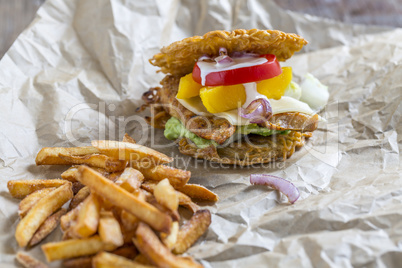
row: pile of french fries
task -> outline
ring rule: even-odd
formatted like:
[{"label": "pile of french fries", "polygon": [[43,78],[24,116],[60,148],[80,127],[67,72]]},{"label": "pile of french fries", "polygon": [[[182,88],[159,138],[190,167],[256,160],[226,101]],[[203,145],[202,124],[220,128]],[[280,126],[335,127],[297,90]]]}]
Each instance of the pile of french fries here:
[{"label": "pile of french fries", "polygon": [[[211,215],[208,210],[200,208],[193,200],[218,201],[218,196],[203,186],[187,183],[191,175],[189,171],[182,170],[163,165],[172,161],[170,157],[147,147],[136,144],[134,140],[126,134],[122,142],[114,141],[92,141],[92,146],[67,148],[59,147],[43,148],[36,157],[36,165],[73,165],[61,174],[61,179],[12,180],[8,182],[8,189],[13,197],[21,199],[18,212],[21,219],[16,228],[15,237],[20,247],[32,247],[38,244],[60,225],[63,235],[61,241],[43,244],[41,248],[48,262],[62,260],[65,267],[203,267],[190,256],[181,256],[204,234],[211,222]],[[16,259],[24,266],[30,268],[47,267],[47,265],[20,251]],[[188,209],[194,214],[186,221],[180,218],[179,205]],[[184,222],[180,227],[178,222]]]}]

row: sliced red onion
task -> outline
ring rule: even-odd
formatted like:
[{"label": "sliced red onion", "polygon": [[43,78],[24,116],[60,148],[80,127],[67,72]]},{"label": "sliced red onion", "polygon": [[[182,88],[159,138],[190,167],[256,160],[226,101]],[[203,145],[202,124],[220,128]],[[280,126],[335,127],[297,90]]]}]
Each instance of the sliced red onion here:
[{"label": "sliced red onion", "polygon": [[220,56],[224,55],[228,55],[227,49],[223,47],[220,47],[219,50],[219,54]]},{"label": "sliced red onion", "polygon": [[266,99],[260,98],[253,101],[245,108],[240,107],[238,110],[239,116],[244,117],[242,118],[250,119],[250,123],[263,123],[269,120],[272,116],[272,108],[270,102]]},{"label": "sliced red onion", "polygon": [[233,59],[226,55],[223,55],[216,57],[215,60],[218,64],[227,64],[233,62]]},{"label": "sliced red onion", "polygon": [[260,55],[255,53],[251,53],[245,52],[236,51],[234,52],[230,55],[234,58],[252,57],[259,57]]},{"label": "sliced red onion", "polygon": [[250,177],[250,183],[256,185],[266,185],[271,187],[279,191],[288,197],[289,202],[292,204],[297,201],[300,195],[299,191],[295,185],[288,181],[282,178],[275,176],[267,174],[252,174]]}]

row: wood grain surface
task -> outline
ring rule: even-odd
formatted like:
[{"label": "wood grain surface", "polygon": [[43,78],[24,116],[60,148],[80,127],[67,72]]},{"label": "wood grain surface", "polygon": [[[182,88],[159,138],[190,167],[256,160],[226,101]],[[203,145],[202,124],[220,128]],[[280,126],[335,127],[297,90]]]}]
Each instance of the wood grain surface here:
[{"label": "wood grain surface", "polygon": [[[290,10],[333,19],[349,23],[371,24],[389,26],[402,27],[402,0],[274,0],[280,7]],[[0,0],[0,58],[3,56],[21,32],[30,24],[34,17],[37,10],[45,0]],[[238,0],[242,2],[248,0]]]}]

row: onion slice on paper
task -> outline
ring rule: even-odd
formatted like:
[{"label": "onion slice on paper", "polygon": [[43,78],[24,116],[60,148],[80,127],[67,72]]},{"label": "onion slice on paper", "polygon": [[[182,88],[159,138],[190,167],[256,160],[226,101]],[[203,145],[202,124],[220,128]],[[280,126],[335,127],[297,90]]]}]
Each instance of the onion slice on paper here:
[{"label": "onion slice on paper", "polygon": [[239,116],[244,117],[242,118],[250,119],[250,123],[263,123],[269,120],[272,116],[272,108],[270,103],[268,100],[261,98],[254,100],[245,108],[240,107],[238,110]]},{"label": "onion slice on paper", "polygon": [[252,174],[250,177],[250,183],[256,185],[266,185],[271,187],[279,191],[288,197],[290,203],[292,204],[297,201],[300,195],[299,191],[295,185],[288,181],[282,178],[275,176],[267,174]]}]

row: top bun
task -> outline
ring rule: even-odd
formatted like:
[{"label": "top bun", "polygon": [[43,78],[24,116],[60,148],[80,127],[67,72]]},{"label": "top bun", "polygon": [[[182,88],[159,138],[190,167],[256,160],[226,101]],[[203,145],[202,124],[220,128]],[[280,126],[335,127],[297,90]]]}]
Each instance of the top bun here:
[{"label": "top bun", "polygon": [[264,30],[252,29],[250,30],[238,29],[230,32],[218,30],[209,32],[202,36],[196,36],[187,38],[173,43],[168,46],[161,49],[161,53],[155,55],[149,60],[152,65],[160,67],[163,73],[182,76],[192,72],[195,63],[202,55],[215,56],[219,55],[219,48],[223,47],[227,49],[229,55],[234,52],[246,52],[260,54],[274,54],[279,61],[284,61],[292,56],[296,52],[301,50],[303,46],[308,43],[305,39],[298,35],[285,33],[277,30]]}]

